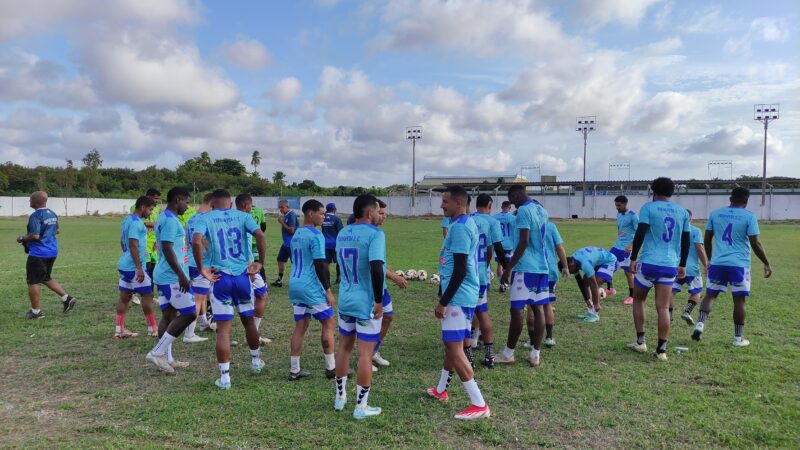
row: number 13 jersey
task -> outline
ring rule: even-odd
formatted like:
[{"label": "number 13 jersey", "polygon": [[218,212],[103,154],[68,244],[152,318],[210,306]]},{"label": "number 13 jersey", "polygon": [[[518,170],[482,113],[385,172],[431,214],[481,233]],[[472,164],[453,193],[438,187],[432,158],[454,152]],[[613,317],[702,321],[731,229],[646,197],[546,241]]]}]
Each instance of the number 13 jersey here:
[{"label": "number 13 jersey", "polygon": [[250,214],[241,211],[230,209],[221,210],[216,209],[205,214],[204,220],[197,224],[194,233],[206,235],[208,239],[208,252],[210,257],[207,266],[212,267],[221,272],[232,275],[240,275],[246,271],[250,260],[250,253],[247,236],[253,234],[259,228]]}]

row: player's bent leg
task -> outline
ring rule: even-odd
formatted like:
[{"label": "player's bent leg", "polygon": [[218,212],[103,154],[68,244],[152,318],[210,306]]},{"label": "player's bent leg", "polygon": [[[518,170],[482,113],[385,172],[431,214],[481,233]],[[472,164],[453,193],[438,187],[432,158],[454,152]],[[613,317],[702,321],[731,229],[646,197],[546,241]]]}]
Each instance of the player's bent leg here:
[{"label": "player's bent leg", "polygon": [[669,338],[670,318],[670,314],[669,310],[673,295],[672,292],[672,283],[666,284],[658,283],[655,288],[655,302],[657,314],[658,328],[658,344],[656,350],[656,355],[659,360],[666,360],[666,354],[667,342]]},{"label": "player's bent leg", "polygon": [[137,337],[138,333],[131,332],[125,329],[125,319],[128,308],[128,304],[132,298],[132,291],[120,290],[120,297],[116,305],[115,330],[112,339],[117,340],[133,337]]},{"label": "player's bent leg", "polygon": [[239,311],[240,320],[245,330],[246,341],[247,341],[251,357],[251,372],[254,374],[260,374],[266,365],[260,356],[259,336],[254,319],[252,309],[249,310],[245,312]]}]

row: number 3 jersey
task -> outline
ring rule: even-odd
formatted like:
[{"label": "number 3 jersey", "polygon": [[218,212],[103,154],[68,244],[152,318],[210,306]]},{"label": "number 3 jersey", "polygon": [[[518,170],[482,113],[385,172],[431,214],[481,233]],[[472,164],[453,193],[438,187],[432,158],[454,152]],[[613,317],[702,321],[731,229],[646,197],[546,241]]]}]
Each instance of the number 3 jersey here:
[{"label": "number 3 jersey", "polygon": [[749,240],[749,236],[755,236],[759,234],[759,228],[755,214],[743,208],[724,207],[713,210],[710,215],[706,227],[706,231],[712,231],[714,235],[711,265],[717,265],[749,268],[751,264],[751,248]]},{"label": "number 3 jersey", "polygon": [[336,251],[337,261],[341,271],[341,279],[339,291],[339,315],[364,320],[372,319],[373,303],[375,302],[372,285],[370,261],[380,261],[384,263],[383,270],[385,279],[385,268],[386,254],[385,235],[378,227],[364,223],[359,223],[346,226],[341,230],[336,239]]},{"label": "number 3 jersey", "polygon": [[196,224],[194,233],[198,233],[206,236],[209,242],[207,267],[212,267],[221,272],[232,275],[240,275],[246,271],[250,260],[250,251],[247,236],[254,233],[259,228],[250,214],[232,209],[219,210],[215,209],[205,214],[203,220]]},{"label": "number 3 jersey", "polygon": [[688,212],[681,206],[669,201],[654,201],[644,204],[639,213],[639,222],[649,225],[649,230],[645,236],[639,261],[643,263],[665,267],[677,268],[679,264],[681,240],[681,233],[690,231]]}]

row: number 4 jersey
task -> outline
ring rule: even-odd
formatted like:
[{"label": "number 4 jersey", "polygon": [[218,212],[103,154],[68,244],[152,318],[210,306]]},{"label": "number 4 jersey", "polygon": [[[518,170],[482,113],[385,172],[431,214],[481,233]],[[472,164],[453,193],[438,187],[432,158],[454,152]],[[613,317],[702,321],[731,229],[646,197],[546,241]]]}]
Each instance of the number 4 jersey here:
[{"label": "number 4 jersey", "polygon": [[706,226],[706,231],[712,231],[714,235],[711,265],[717,265],[749,268],[751,264],[751,249],[749,237],[759,235],[759,229],[756,217],[753,213],[743,208],[723,207],[712,211]]},{"label": "number 4 jersey", "polygon": [[665,267],[678,268],[680,256],[681,233],[690,231],[688,213],[683,207],[669,201],[653,201],[644,204],[639,213],[639,223],[649,224],[649,231],[645,236],[639,261],[643,263]]},{"label": "number 4 jersey", "polygon": [[221,272],[232,275],[239,275],[246,272],[250,259],[250,249],[248,242],[247,235],[252,234],[259,229],[254,220],[248,213],[231,209],[217,210],[207,212],[203,220],[196,224],[194,233],[207,236],[209,243],[209,261],[204,261],[207,267],[212,267]]}]

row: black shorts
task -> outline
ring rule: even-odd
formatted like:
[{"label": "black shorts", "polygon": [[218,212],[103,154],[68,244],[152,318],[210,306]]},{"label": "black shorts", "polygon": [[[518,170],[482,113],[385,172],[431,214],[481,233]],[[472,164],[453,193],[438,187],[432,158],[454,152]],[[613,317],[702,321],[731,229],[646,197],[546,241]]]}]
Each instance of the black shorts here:
[{"label": "black shorts", "polygon": [[325,252],[325,259],[327,264],[332,264],[330,263],[336,264],[337,262],[335,249],[326,249]]},{"label": "black shorts", "polygon": [[282,262],[284,263],[291,260],[291,248],[287,246],[281,246],[279,252],[277,256],[277,260],[278,262]]},{"label": "black shorts", "polygon": [[56,258],[41,258],[29,255],[26,264],[26,274],[27,284],[31,285],[43,283],[51,280],[51,272]]}]

